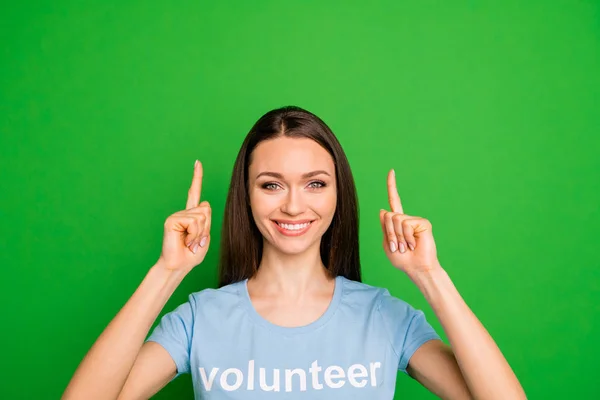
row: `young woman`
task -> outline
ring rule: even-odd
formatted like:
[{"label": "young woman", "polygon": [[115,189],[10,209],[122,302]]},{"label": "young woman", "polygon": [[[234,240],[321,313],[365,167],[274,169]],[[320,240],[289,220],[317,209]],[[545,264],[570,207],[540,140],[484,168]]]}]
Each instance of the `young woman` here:
[{"label": "young woman", "polygon": [[524,392],[498,347],[462,299],[438,260],[430,221],[405,214],[397,191],[393,169],[387,176],[390,211],[380,210],[384,251],[393,266],[403,272],[420,288],[442,325],[451,346],[445,345],[420,312],[385,290],[361,283],[359,258],[357,197],[349,164],[338,141],[325,123],[313,114],[294,106],[267,112],[251,129],[238,154],[228,195],[222,233],[219,289],[208,289],[189,295],[189,301],[163,317],[148,339],[147,334],[164,305],[187,273],[203,261],[210,246],[211,207],[201,199],[202,167],[197,160],[185,210],[166,218],[162,253],[137,290],[97,340],[76,371],[62,398],[67,399],[147,399],[178,375],[191,372],[196,398],[209,399],[392,399],[398,369],[410,375],[435,394],[444,399],[524,399]]}]

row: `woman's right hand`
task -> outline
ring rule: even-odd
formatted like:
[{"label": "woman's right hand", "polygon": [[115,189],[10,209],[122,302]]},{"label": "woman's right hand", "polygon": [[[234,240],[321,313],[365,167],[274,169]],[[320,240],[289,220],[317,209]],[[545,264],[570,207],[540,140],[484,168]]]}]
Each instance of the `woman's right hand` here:
[{"label": "woman's right hand", "polygon": [[209,203],[205,201],[200,203],[203,170],[200,162],[196,161],[194,168],[194,173],[187,200],[186,209],[170,215],[165,222],[162,252],[157,263],[168,269],[186,273],[202,262],[207,254],[210,242],[211,210]]}]

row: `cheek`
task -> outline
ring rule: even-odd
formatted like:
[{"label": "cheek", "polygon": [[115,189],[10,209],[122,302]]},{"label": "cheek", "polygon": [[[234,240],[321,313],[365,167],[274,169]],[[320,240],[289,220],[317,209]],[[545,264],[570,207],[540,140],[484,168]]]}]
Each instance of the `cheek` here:
[{"label": "cheek", "polygon": [[325,196],[319,196],[313,204],[314,209],[324,218],[331,218],[335,212],[337,199],[335,193],[332,193]]},{"label": "cheek", "polygon": [[275,197],[263,194],[259,191],[254,191],[250,193],[250,204],[252,212],[256,222],[260,227],[261,220],[272,213],[273,209],[277,206],[277,201]]}]

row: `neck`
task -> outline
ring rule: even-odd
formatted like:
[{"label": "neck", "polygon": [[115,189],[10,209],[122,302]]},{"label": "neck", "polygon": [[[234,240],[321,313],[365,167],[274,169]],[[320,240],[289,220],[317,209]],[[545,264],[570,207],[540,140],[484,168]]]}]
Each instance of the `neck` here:
[{"label": "neck", "polygon": [[308,292],[321,289],[331,284],[331,276],[321,260],[319,242],[302,253],[298,254],[286,254],[276,250],[265,241],[263,248],[263,254],[257,273],[250,279],[255,288],[260,287],[260,292],[295,297],[299,297]]}]

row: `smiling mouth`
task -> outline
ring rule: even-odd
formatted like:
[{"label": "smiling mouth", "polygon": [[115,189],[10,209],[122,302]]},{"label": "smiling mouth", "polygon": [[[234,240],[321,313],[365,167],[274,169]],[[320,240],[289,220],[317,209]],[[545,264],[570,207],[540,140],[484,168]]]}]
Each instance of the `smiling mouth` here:
[{"label": "smiling mouth", "polygon": [[304,221],[300,223],[286,223],[272,220],[273,222],[279,232],[287,236],[298,236],[304,234],[312,225],[313,221]]}]

